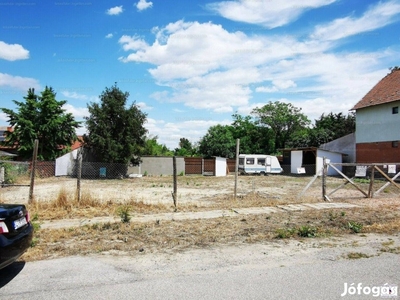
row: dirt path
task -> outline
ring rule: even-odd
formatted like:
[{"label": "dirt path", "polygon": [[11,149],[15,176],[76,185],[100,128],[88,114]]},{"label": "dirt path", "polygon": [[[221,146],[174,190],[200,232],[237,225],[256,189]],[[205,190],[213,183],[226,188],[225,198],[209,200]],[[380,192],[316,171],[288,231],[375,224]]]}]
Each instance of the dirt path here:
[{"label": "dirt path", "polygon": [[[305,203],[303,204],[299,204],[279,205],[275,207],[262,207],[240,208],[238,209],[234,208],[230,210],[219,210],[196,212],[180,212],[156,214],[150,214],[146,215],[142,214],[133,214],[132,217],[131,222],[143,223],[146,222],[154,222],[162,220],[169,220],[206,219],[235,216],[243,215],[266,214],[287,211],[287,212],[294,211],[298,211],[314,209],[345,208],[343,209],[349,208],[360,207],[357,205],[346,203]],[[65,219],[50,221],[45,221],[41,223],[41,229],[56,229],[83,226],[90,224],[111,222],[110,223],[120,222],[120,218],[114,217],[96,217],[98,218],[86,219]]]}]

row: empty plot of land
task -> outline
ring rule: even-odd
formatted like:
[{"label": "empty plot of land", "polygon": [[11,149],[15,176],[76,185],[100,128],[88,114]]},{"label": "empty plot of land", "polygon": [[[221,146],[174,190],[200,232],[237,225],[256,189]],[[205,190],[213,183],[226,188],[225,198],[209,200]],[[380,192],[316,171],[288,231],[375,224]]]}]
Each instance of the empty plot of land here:
[{"label": "empty plot of land", "polygon": [[[148,204],[159,204],[168,205],[172,203],[173,176],[163,176],[161,177],[146,177],[117,180],[81,180],[81,195],[103,202],[111,202],[138,201]],[[272,176],[238,176],[237,193],[238,199],[251,195],[256,195],[258,203],[249,203],[253,205],[266,206],[272,201],[276,203],[297,203],[322,201],[321,183],[320,179],[316,180],[306,192],[299,198],[300,194],[310,181],[312,177],[298,177],[276,175]],[[204,176],[179,176],[177,184],[178,204],[183,205],[194,205],[198,207],[218,207],[217,203],[232,199],[234,194],[235,176],[218,177]],[[55,178],[37,179],[34,186],[34,200],[41,202],[52,201],[56,199],[60,193],[65,193],[72,198],[77,195],[77,179],[71,178]],[[8,203],[27,203],[29,195],[29,186],[15,186],[0,188],[0,201]],[[332,195],[337,200],[343,200],[355,198],[364,198],[364,194],[349,184]],[[394,187],[389,186],[378,196],[383,197],[398,197],[399,191]],[[336,178],[329,178],[327,186],[329,192],[344,183],[344,179]],[[358,184],[368,191],[368,183],[360,183]],[[377,188],[386,182],[377,183]]]}]

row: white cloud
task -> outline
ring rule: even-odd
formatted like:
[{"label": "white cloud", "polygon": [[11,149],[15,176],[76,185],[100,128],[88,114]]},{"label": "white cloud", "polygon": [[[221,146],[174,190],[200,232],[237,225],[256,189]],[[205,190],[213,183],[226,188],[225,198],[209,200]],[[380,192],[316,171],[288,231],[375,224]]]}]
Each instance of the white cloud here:
[{"label": "white cloud", "polygon": [[[260,67],[289,56],[305,54],[326,49],[326,45],[315,42],[299,42],[289,37],[250,37],[241,32],[228,32],[219,25],[208,23],[189,22],[177,21],[155,31],[156,38],[152,46],[138,36],[122,36],[119,41],[125,51],[133,52],[124,57],[119,57],[120,61],[127,62],[147,62],[156,66],[148,70],[159,84],[171,88],[172,92],[155,93],[151,96],[159,101],[181,103],[187,106],[198,109],[205,109],[221,113],[233,112],[236,107],[246,105],[251,98],[250,84],[260,83],[266,80],[260,72]],[[280,80],[276,80],[275,85],[281,89],[296,86],[293,81],[284,78]]]},{"label": "white cloud", "polygon": [[237,1],[225,1],[212,3],[208,5],[208,8],[226,18],[231,20],[253,24],[258,24],[269,28],[273,28],[285,25],[294,21],[307,10],[313,9],[331,4],[338,0],[304,0],[300,1],[296,0],[267,0],[239,0]]},{"label": "white cloud", "polygon": [[272,81],[273,86],[271,87],[261,86],[263,87],[258,87],[256,88],[256,92],[260,92],[269,93],[277,92],[281,90],[285,90],[297,86],[295,82],[291,80],[282,80],[278,79]]},{"label": "white cloud", "polygon": [[148,47],[147,43],[138,36],[132,36],[123,35],[119,40],[118,42],[123,45],[123,49],[126,51],[133,50],[133,51],[140,50],[146,50],[147,46]]},{"label": "white cloud", "polygon": [[266,86],[256,87],[256,92],[269,93],[273,93],[278,91],[279,90],[276,86],[268,87]]},{"label": "white cloud", "polygon": [[168,149],[174,149],[179,147],[179,139],[183,137],[188,138],[190,142],[195,143],[199,141],[201,137],[205,135],[210,126],[214,126],[219,124],[223,125],[227,125],[231,123],[231,120],[220,121],[210,120],[198,120],[194,119],[190,120],[188,119],[172,123],[161,120],[156,120],[152,118],[148,118],[145,124],[145,128],[153,135],[158,137],[158,143],[166,145]]},{"label": "white cloud", "polygon": [[160,102],[163,102],[163,100],[168,98],[169,94],[169,92],[167,91],[162,91],[160,92],[155,92],[150,95],[150,97]]},{"label": "white cloud", "polygon": [[152,7],[153,5],[153,3],[152,2],[148,2],[145,0],[140,0],[137,4],[136,2],[136,6],[139,11],[145,10]]},{"label": "white cloud", "polygon": [[76,92],[63,91],[61,92],[63,96],[74,99],[81,100],[88,100],[88,96],[81,94],[76,93]]},{"label": "white cloud", "polygon": [[[264,70],[267,77],[286,78],[295,81],[297,86],[287,91],[281,91],[286,98],[297,107],[301,107],[306,115],[312,120],[319,117],[324,112],[347,112],[383,77],[388,73],[388,69],[378,67],[381,65],[391,65],[395,61],[394,57],[399,57],[400,53],[392,51],[377,51],[379,52],[365,53],[360,52],[348,53],[331,53],[315,55],[303,55],[291,60],[283,60],[269,66],[268,70]],[[267,99],[273,101],[280,99],[273,99]]]},{"label": "white cloud", "polygon": [[29,58],[29,51],[25,49],[21,45],[17,44],[8,44],[2,41],[0,41],[0,59],[4,59],[10,61],[20,60]]},{"label": "white cloud", "polygon": [[[395,48],[381,49],[375,52],[333,52],[334,43],[318,40],[300,40],[290,36],[247,35],[242,32],[229,32],[220,26],[212,23],[204,23],[179,21],[154,30],[155,39],[152,44],[137,36],[122,36],[119,41],[122,47],[129,54],[119,59],[124,62],[144,62],[153,65],[148,71],[163,90],[153,93],[150,97],[162,103],[177,103],[189,108],[206,111],[211,115],[231,114],[236,111],[249,114],[254,107],[263,105],[270,101],[287,101],[300,108],[312,120],[318,118],[322,113],[337,112],[346,112],[368,92],[387,72],[387,66],[395,65],[400,53]],[[269,93],[267,98],[260,92]]]},{"label": "white cloud", "polygon": [[108,9],[106,13],[109,15],[118,15],[122,13],[123,11],[123,7],[122,5],[120,6],[116,6],[112,8]]},{"label": "white cloud", "polygon": [[153,108],[152,106],[148,106],[145,102],[139,102],[135,104],[142,110],[152,110]]},{"label": "white cloud", "polygon": [[32,88],[39,89],[40,87],[39,83],[36,79],[32,78],[16,76],[11,75],[3,73],[0,73],[0,86],[15,88],[22,91],[26,91],[30,88]]},{"label": "white cloud", "polygon": [[279,80],[273,80],[273,82],[272,82],[278,89],[282,90],[297,86],[295,82],[291,80],[283,80],[277,79]]},{"label": "white cloud", "polygon": [[99,101],[99,100],[98,96],[88,96],[84,94],[80,94],[76,92],[72,92],[65,90],[60,93],[63,95],[63,96],[72,99],[79,100],[87,102],[95,102]]},{"label": "white cloud", "polygon": [[87,117],[89,116],[89,112],[87,107],[75,107],[70,104],[64,104],[63,109],[65,109],[67,113],[71,113],[77,121],[78,120],[83,119],[83,117]]},{"label": "white cloud", "polygon": [[328,24],[317,26],[311,37],[315,39],[326,40],[336,40],[348,37],[354,35],[375,30],[376,29],[381,28],[398,20],[399,19],[394,17],[400,15],[400,2],[398,0],[382,2],[370,7],[360,18],[348,17],[337,19]]},{"label": "white cloud", "polygon": [[111,38],[114,36],[112,35],[114,34],[110,33],[106,35],[105,38]]}]

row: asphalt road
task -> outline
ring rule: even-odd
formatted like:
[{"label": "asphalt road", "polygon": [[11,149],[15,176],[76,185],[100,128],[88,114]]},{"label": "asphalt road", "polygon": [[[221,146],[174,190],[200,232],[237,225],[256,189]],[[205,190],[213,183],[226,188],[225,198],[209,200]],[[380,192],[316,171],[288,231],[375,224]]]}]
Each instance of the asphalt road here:
[{"label": "asphalt road", "polygon": [[[66,258],[26,263],[18,262],[0,271],[0,299],[27,299],[31,300],[64,299],[86,300],[93,299],[292,299],[310,300],[315,299],[381,299],[381,294],[377,297],[372,294],[373,288],[382,286],[387,283],[396,286],[400,286],[400,260],[398,254],[384,253],[372,257],[352,260],[339,258],[337,249],[316,249],[312,248],[295,251],[263,245],[242,246],[220,249],[194,250],[183,253],[165,255],[144,253],[135,257],[106,255],[70,257]],[[347,295],[340,296],[345,293],[345,284],[355,289],[347,289]],[[360,296],[356,294],[359,286]],[[348,295],[353,292],[357,295]]]}]

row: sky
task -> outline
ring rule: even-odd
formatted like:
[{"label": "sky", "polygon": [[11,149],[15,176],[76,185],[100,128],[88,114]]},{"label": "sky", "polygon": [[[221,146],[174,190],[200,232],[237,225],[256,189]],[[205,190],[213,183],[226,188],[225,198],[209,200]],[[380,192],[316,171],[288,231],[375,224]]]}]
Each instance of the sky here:
[{"label": "sky", "polygon": [[[400,66],[400,0],[234,0],[230,1],[168,0],[66,1],[0,0],[0,107],[17,109],[12,100],[22,101],[30,87],[39,93],[48,85],[57,93],[57,100],[66,100],[65,110],[73,114],[78,122],[88,115],[87,104],[98,102],[102,92],[116,83],[121,90],[130,94],[127,105],[135,103],[147,114],[146,126],[150,137],[157,137],[158,143],[164,144],[171,150],[178,147],[180,138],[186,138],[193,143],[198,142],[212,125],[231,125],[235,112],[246,117],[255,108],[276,101],[290,103],[299,108],[312,122],[323,114],[346,113],[382,78],[389,72],[389,67]],[[7,116],[0,111],[0,126],[7,126]],[[77,134],[84,134],[86,130],[83,123]]]}]

